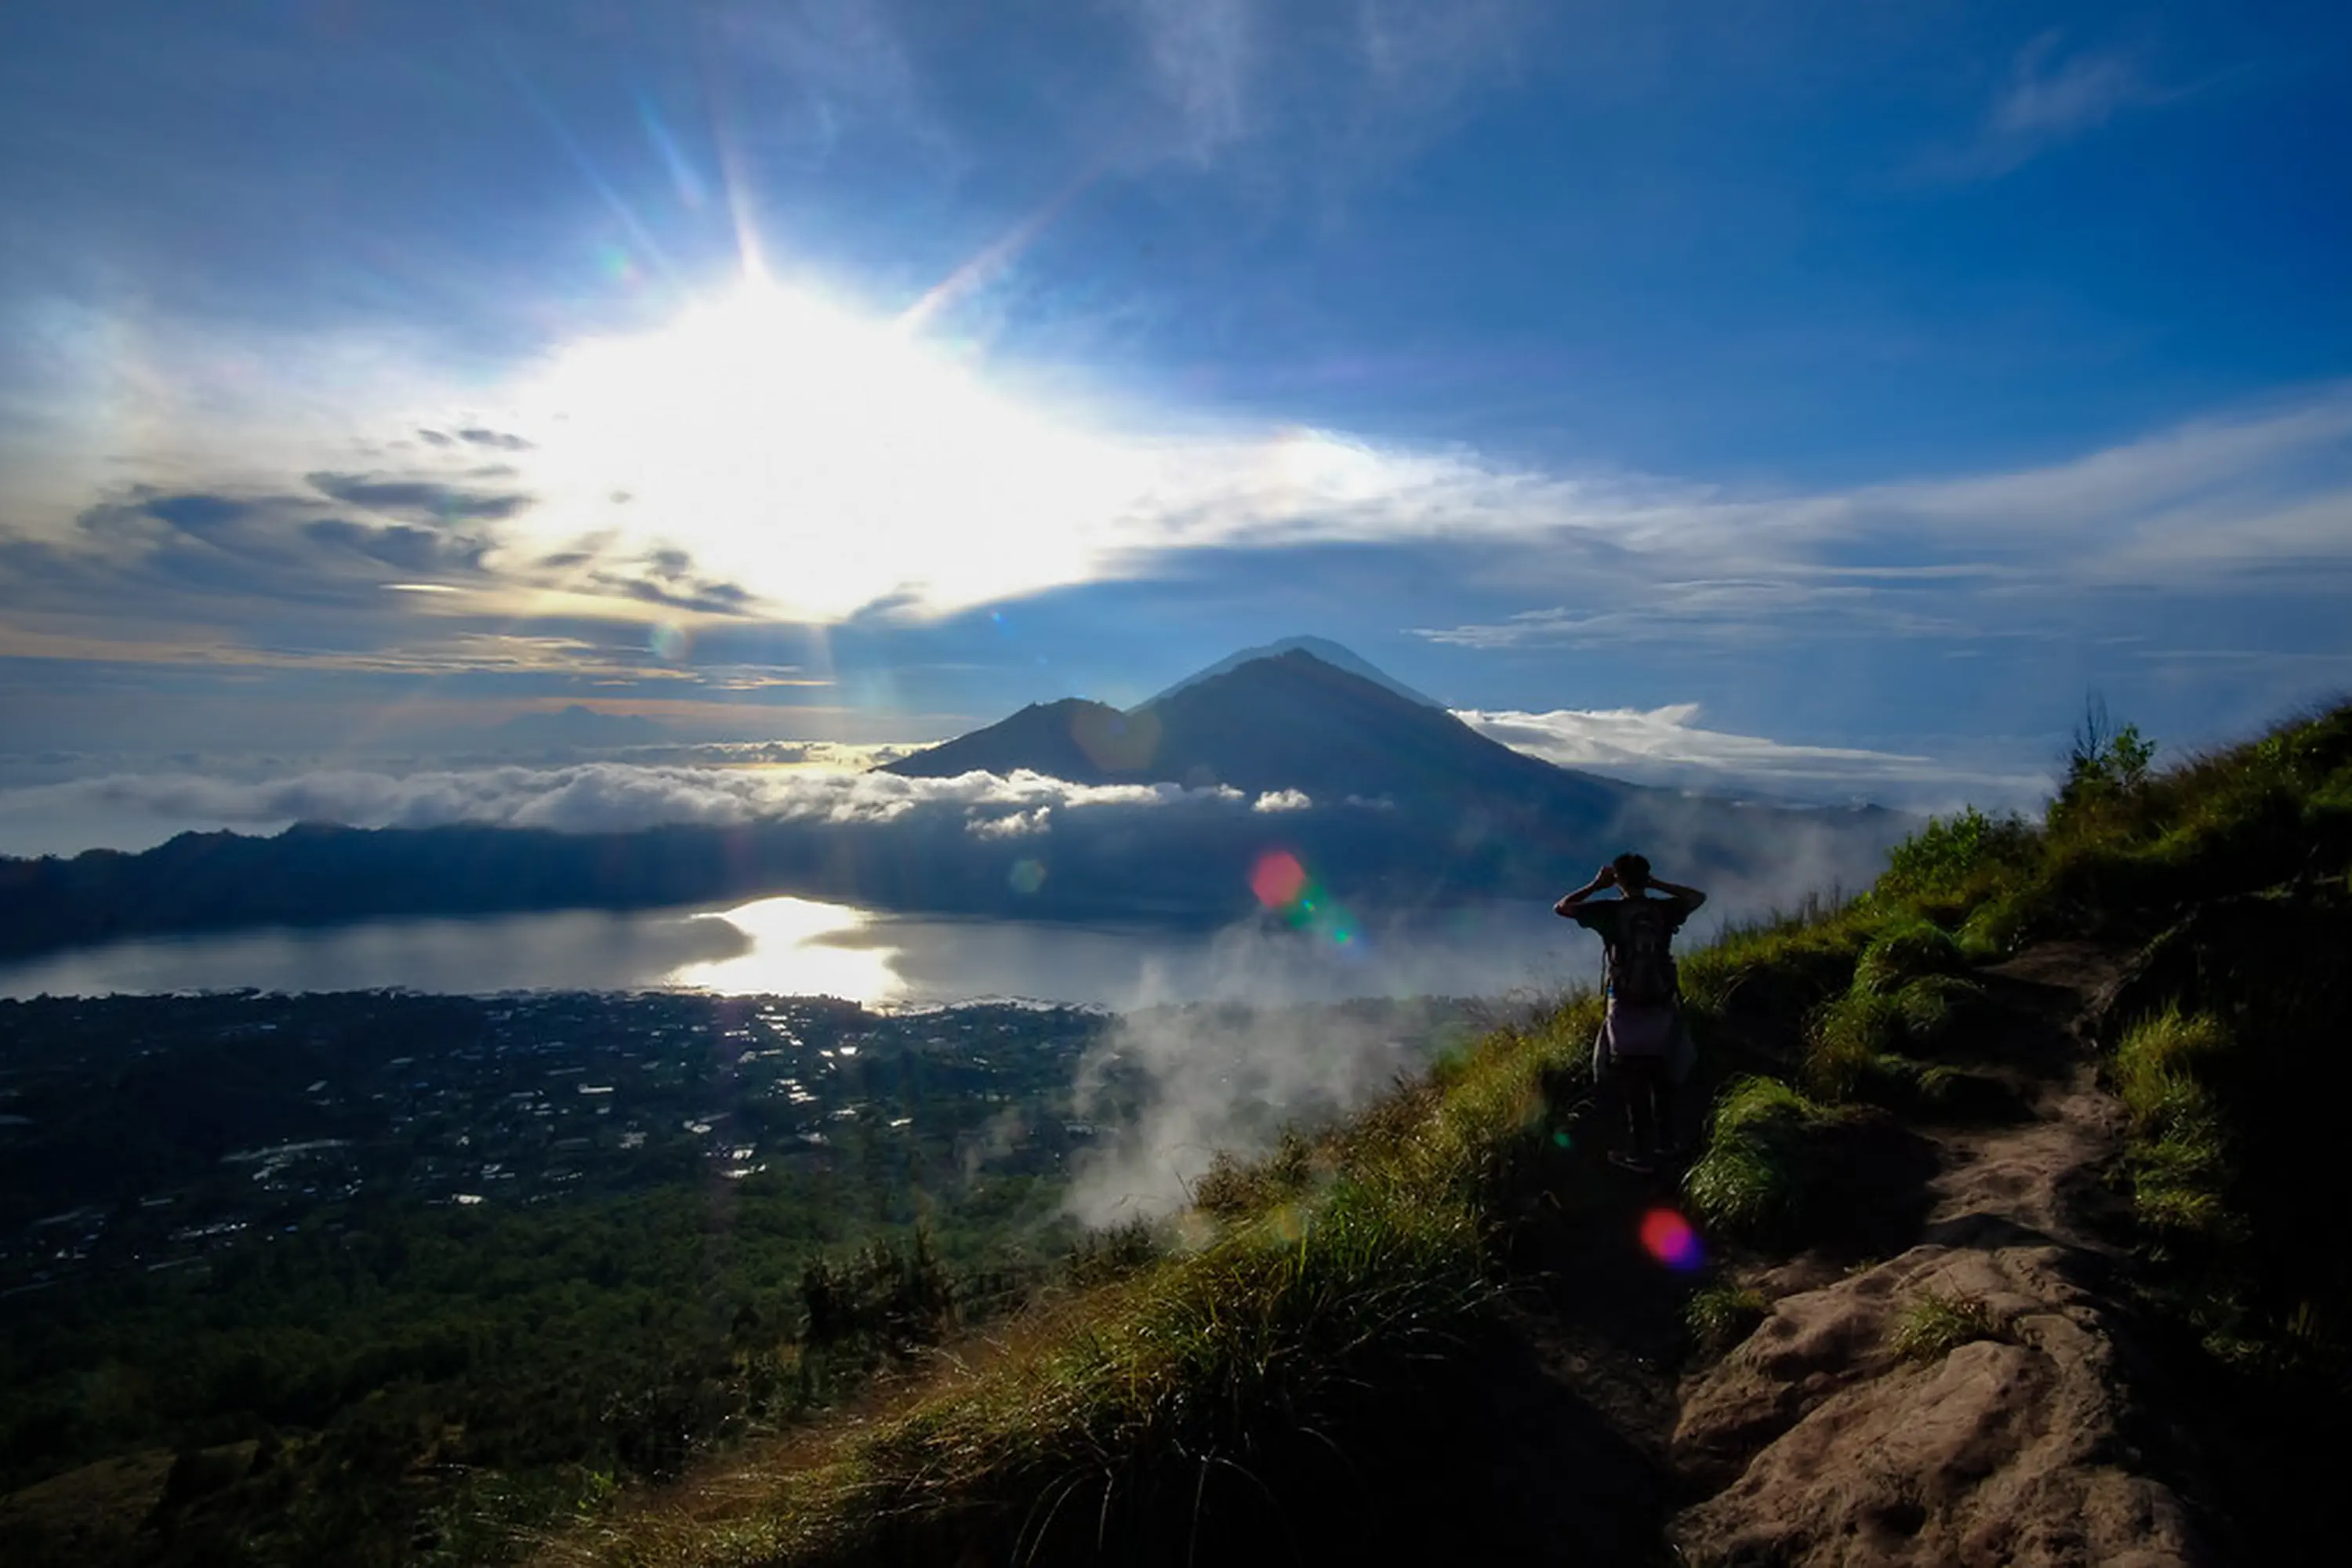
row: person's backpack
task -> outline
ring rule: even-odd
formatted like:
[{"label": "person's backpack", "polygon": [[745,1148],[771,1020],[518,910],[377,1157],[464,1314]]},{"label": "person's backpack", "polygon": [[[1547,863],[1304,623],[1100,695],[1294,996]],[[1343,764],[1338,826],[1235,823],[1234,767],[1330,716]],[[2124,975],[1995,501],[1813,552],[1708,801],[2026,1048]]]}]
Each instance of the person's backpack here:
[{"label": "person's backpack", "polygon": [[1617,1002],[1634,1005],[1666,1005],[1679,1000],[1678,976],[1670,946],[1675,923],[1667,901],[1645,899],[1628,899],[1622,903],[1615,929],[1615,941],[1611,949],[1610,992]]}]

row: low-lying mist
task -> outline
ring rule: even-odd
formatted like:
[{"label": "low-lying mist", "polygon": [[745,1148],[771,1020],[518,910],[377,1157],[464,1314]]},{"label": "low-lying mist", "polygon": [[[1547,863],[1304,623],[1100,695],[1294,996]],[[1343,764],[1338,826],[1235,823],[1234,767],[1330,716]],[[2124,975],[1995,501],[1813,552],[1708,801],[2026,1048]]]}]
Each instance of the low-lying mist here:
[{"label": "low-lying mist", "polygon": [[1234,1003],[1165,1005],[1126,1014],[1082,1063],[1074,1098],[1077,1112],[1099,1127],[1099,1144],[1077,1167],[1066,1201],[1071,1213],[1088,1226],[1107,1226],[1181,1207],[1220,1151],[1246,1156],[1272,1146],[1285,1126],[1327,1126],[1400,1080],[1419,1074],[1445,1045],[1474,1033],[1481,1010],[1466,1001],[1426,1000],[1257,1007]]},{"label": "low-lying mist", "polygon": [[[1443,966],[1414,949],[1408,930],[1374,921],[1344,946],[1324,932],[1258,919],[1218,933],[1208,1001],[1171,1002],[1147,983],[1102,1041],[1082,1059],[1073,1091],[1076,1112],[1099,1126],[1097,1148],[1076,1165],[1066,1207],[1081,1223],[1100,1226],[1180,1209],[1221,1151],[1243,1160],[1271,1150],[1286,1126],[1310,1131],[1341,1120],[1485,1029],[1545,1008],[1600,974],[1599,941],[1544,909],[1536,917],[1558,926],[1556,960],[1530,966],[1522,983],[1504,994],[1448,986]],[[1868,886],[1884,859],[1832,833],[1791,835],[1759,847],[1759,866],[1744,876],[1703,878],[1675,864],[1674,844],[1645,847],[1662,877],[1703,883],[1709,900],[1677,942],[1684,952],[1706,944],[1726,927],[1792,908],[1812,894],[1836,898]],[[1391,999],[1308,1006],[1290,999],[1304,947],[1317,950],[1308,963],[1358,965],[1366,990]],[[1583,883],[1594,868],[1563,869],[1559,893]],[[1201,975],[1192,974],[1187,992],[1199,997]]]}]

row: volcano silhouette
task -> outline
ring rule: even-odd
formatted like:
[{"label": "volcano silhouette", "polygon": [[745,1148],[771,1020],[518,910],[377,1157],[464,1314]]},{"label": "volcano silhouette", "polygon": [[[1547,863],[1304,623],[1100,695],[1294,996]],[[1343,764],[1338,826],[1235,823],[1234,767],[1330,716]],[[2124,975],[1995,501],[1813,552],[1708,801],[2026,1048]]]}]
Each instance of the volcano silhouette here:
[{"label": "volcano silhouette", "polygon": [[1542,762],[1485,737],[1445,710],[1295,647],[1193,679],[1129,710],[1078,698],[1030,706],[999,722],[888,764],[887,771],[908,776],[949,777],[977,770],[1002,774],[1025,770],[1087,784],[1174,784],[1190,787],[1226,786],[1249,794],[1297,790],[1318,803],[1386,803],[1407,809],[1475,805],[1490,813],[1565,815],[1586,824],[1614,816],[1627,803],[1655,792]]}]

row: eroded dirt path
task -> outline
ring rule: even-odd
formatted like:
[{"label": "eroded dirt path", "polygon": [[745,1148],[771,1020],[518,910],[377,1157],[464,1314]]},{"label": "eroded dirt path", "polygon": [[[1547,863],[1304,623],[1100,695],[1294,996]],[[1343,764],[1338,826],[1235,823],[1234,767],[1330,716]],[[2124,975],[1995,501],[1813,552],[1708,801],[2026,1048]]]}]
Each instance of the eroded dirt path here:
[{"label": "eroded dirt path", "polygon": [[[1677,1515],[1668,1531],[1687,1562],[1712,1564],[2187,1564],[2213,1561],[2188,1506],[2134,1441],[2146,1425],[2134,1400],[2147,1378],[2118,1280],[2118,1254],[2100,1235],[2102,1210],[2112,1205],[2098,1179],[2121,1148],[2124,1117],[2066,1026],[2114,975],[2113,959],[2093,948],[2049,948],[1986,975],[2007,1017],[1996,1054],[1977,1065],[2014,1086],[2029,1114],[2005,1126],[1924,1128],[1938,1160],[1920,1241],[1895,1257],[1852,1270],[1804,1258],[1758,1278],[1774,1308],[1748,1341],[1685,1384],[1672,1450],[1675,1469],[1708,1497]],[[1893,1346],[1896,1330],[1931,1296],[1976,1314],[1984,1335],[1906,1359]]]}]

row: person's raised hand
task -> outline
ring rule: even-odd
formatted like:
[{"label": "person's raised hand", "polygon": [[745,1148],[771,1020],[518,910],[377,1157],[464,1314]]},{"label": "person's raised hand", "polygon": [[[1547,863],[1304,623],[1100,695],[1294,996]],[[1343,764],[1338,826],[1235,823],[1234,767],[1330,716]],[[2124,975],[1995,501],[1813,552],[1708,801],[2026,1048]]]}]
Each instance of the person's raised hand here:
[{"label": "person's raised hand", "polygon": [[1603,865],[1597,873],[1594,881],[1596,886],[1605,888],[1615,886],[1617,879],[1616,872],[1613,863]]}]

